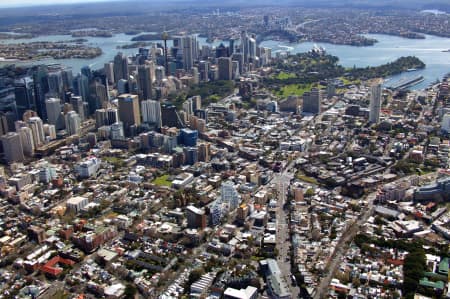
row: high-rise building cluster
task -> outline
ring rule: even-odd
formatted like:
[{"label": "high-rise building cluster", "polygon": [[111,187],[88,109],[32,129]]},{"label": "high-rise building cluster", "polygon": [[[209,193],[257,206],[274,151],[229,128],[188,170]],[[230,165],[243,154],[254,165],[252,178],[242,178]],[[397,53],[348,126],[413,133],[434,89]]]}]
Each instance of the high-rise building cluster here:
[{"label": "high-rise building cluster", "polygon": [[[26,157],[32,157],[36,151],[46,149],[52,140],[85,133],[94,127],[98,130],[98,137],[119,140],[137,136],[141,133],[153,129],[160,130],[164,127],[175,127],[181,130],[177,142],[188,147],[184,151],[190,162],[196,161],[198,154],[190,133],[183,129],[189,127],[196,135],[205,131],[207,120],[207,111],[202,109],[200,96],[189,97],[179,108],[164,100],[170,95],[175,95],[198,83],[219,80],[229,81],[237,79],[243,74],[270,63],[271,50],[257,45],[255,35],[244,31],[238,38],[230,40],[229,45],[221,44],[215,48],[208,45],[200,45],[196,35],[173,36],[173,45],[170,49],[165,45],[155,44],[148,48],[140,48],[136,55],[129,57],[120,52],[100,70],[93,70],[88,66],[83,67],[78,74],[73,74],[72,70],[56,64],[46,66],[40,65],[29,68],[25,75],[16,78],[12,89],[0,95],[0,133],[4,146],[5,160],[9,162],[22,160]],[[7,152],[9,146],[17,148],[17,153]],[[171,142],[166,148],[172,151],[175,143]]]}]

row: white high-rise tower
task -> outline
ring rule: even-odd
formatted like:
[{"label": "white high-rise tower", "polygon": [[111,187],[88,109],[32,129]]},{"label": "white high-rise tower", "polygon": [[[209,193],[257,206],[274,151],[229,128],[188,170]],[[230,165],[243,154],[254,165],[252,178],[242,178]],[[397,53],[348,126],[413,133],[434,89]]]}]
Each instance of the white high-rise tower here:
[{"label": "white high-rise tower", "polygon": [[381,98],[382,94],[381,84],[376,84],[371,87],[370,101],[369,122],[372,123],[378,123],[380,119],[381,102]]}]

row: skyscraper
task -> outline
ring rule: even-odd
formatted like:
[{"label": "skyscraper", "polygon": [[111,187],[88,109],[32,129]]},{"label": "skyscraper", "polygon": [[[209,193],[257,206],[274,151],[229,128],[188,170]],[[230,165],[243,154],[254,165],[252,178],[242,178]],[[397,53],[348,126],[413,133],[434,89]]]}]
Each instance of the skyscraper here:
[{"label": "skyscraper", "polygon": [[79,96],[72,96],[70,100],[70,104],[72,105],[74,111],[77,112],[80,117],[80,118],[82,122],[85,118],[84,107],[84,103],[81,97]]},{"label": "skyscraper", "polygon": [[56,139],[56,130],[54,125],[48,124],[44,124],[43,129],[44,127],[44,132],[46,136],[46,140],[47,139],[53,140]]},{"label": "skyscraper", "polygon": [[34,91],[36,107],[36,111],[41,118],[45,120],[47,119],[46,111],[45,96],[48,91],[49,91],[48,87],[48,83],[47,79],[48,71],[46,66],[38,66],[33,68],[33,75]]},{"label": "skyscraper", "polygon": [[130,126],[139,126],[141,122],[140,119],[140,110],[138,96],[129,94],[124,94],[119,97],[119,118],[121,122],[123,122],[125,131],[127,136],[131,135],[130,134]]},{"label": "skyscraper", "polygon": [[[183,64],[184,56],[183,58],[184,46],[184,37],[182,36],[174,36],[173,39],[173,47],[171,48],[171,52],[172,58],[173,56],[176,61],[177,68],[180,68],[180,64]],[[171,71],[170,66],[169,65],[169,73],[167,73],[168,76]]]},{"label": "skyscraper", "polygon": [[327,87],[327,98],[333,98],[331,97],[335,96],[336,92],[336,88],[334,84],[332,82],[328,82]]},{"label": "skyscraper", "polygon": [[74,84],[76,94],[82,97],[83,101],[88,101],[89,95],[89,78],[86,76],[80,73],[76,76]]},{"label": "skyscraper", "polygon": [[110,138],[113,140],[121,140],[125,138],[123,124],[122,122],[117,122],[111,125],[111,134]]},{"label": "skyscraper", "polygon": [[10,131],[9,129],[8,118],[5,112],[0,112],[0,136],[4,135]]},{"label": "skyscraper", "polygon": [[211,47],[210,47],[207,45],[202,45],[202,47],[200,51],[201,53],[201,58],[205,60],[209,58],[211,55],[212,57],[211,52]]},{"label": "skyscraper", "polygon": [[21,127],[28,127],[27,123],[23,121],[19,120],[14,122],[15,129],[16,133]]},{"label": "skyscraper", "polygon": [[203,81],[208,81],[209,67],[209,62],[207,61],[200,61],[199,64],[199,68],[200,80]]},{"label": "skyscraper", "polygon": [[242,31],[241,34],[241,39],[240,52],[242,53],[243,57],[243,62],[244,64],[248,63],[249,57],[249,51],[248,38],[249,38],[246,31]]},{"label": "skyscraper", "polygon": [[198,135],[198,131],[189,129],[188,128],[184,128],[180,130],[180,141],[183,145],[191,147],[195,147],[197,144]]},{"label": "skyscraper", "polygon": [[48,119],[47,123],[54,125],[57,129],[61,129],[61,104],[60,99],[56,98],[50,98],[45,100],[47,117]]},{"label": "skyscraper", "polygon": [[141,112],[144,124],[145,123],[150,123],[155,124],[157,128],[161,128],[161,105],[159,101],[150,100],[146,100],[141,102]]},{"label": "skyscraper", "polygon": [[244,70],[244,61],[243,54],[241,53],[234,53],[232,56],[232,61],[234,61],[238,62],[239,70],[239,74],[242,74]]},{"label": "skyscraper", "polygon": [[172,50],[174,51],[174,55],[179,63],[180,59],[184,69],[188,71],[194,66],[194,62],[198,57],[198,47],[197,36],[193,35],[186,35],[182,36],[178,36],[174,37],[173,42],[173,46]]},{"label": "skyscraper", "polygon": [[107,125],[107,119],[108,119],[106,110],[104,109],[98,109],[95,111],[95,115],[96,127],[97,128]]},{"label": "skyscraper", "polygon": [[87,77],[89,81],[93,79],[93,76],[92,71],[90,67],[91,66],[83,66],[80,71],[81,71],[81,74]]},{"label": "skyscraper", "polygon": [[191,205],[186,208],[186,216],[187,220],[188,228],[197,228],[204,229],[206,226],[206,216],[204,210],[200,209],[197,208]]},{"label": "skyscraper", "polygon": [[210,144],[208,143],[203,143],[198,146],[198,155],[199,161],[205,162],[209,162],[210,160]]},{"label": "skyscraper", "polygon": [[96,112],[94,110],[99,109],[107,106],[108,98],[108,96],[106,86],[97,81],[95,81],[90,84],[89,89],[89,96],[87,101],[88,103],[89,110],[89,114],[91,115]]},{"label": "skyscraper", "polygon": [[121,79],[129,80],[128,79],[129,75],[128,64],[128,58],[122,53],[118,53],[114,58],[114,79],[116,84]]},{"label": "skyscraper", "polygon": [[309,92],[305,92],[303,95],[303,107],[302,112],[306,114],[319,114],[321,111],[321,105],[322,95],[323,97],[322,91],[316,88],[314,88]]},{"label": "skyscraper", "polygon": [[232,61],[230,57],[220,57],[218,60],[219,76],[219,80],[232,80]]},{"label": "skyscraper", "polygon": [[65,92],[73,89],[73,74],[71,69],[65,69],[61,71],[61,75],[63,87],[63,91]]},{"label": "skyscraper", "polygon": [[193,67],[194,63],[198,56],[198,45],[197,38],[194,34],[190,36],[185,36],[181,39],[183,39],[183,65],[185,70],[189,70]]},{"label": "skyscraper", "polygon": [[29,157],[33,156],[35,148],[34,143],[32,130],[28,127],[20,127],[17,133],[20,135],[24,154]]},{"label": "skyscraper", "polygon": [[63,83],[62,76],[60,71],[56,71],[48,74],[48,80],[49,92],[53,94],[58,96],[62,95],[63,89]]},{"label": "skyscraper", "polygon": [[128,80],[122,79],[120,79],[117,83],[117,90],[119,94],[119,95],[127,93],[130,91],[129,84]]},{"label": "skyscraper", "polygon": [[179,115],[175,106],[173,105],[167,105],[165,104],[161,106],[161,112],[162,126],[164,126],[182,128],[184,127],[184,124]]},{"label": "skyscraper", "polygon": [[201,119],[197,118],[196,128],[200,133],[204,133],[206,130],[206,121],[203,119]]},{"label": "skyscraper", "polygon": [[74,111],[70,111],[65,115],[66,125],[66,130],[69,135],[75,135],[80,133],[81,120],[80,119],[79,115]]},{"label": "skyscraper", "polygon": [[191,68],[191,72],[193,79],[193,84],[197,85],[199,82],[199,74],[198,67],[195,66]]},{"label": "skyscraper", "polygon": [[229,56],[229,52],[227,48],[222,42],[216,49],[216,58],[224,57],[228,57]]},{"label": "skyscraper", "polygon": [[235,41],[234,39],[230,39],[229,42],[229,56],[230,56],[234,53],[235,49]]},{"label": "skyscraper", "polygon": [[[165,30],[162,36],[162,37],[164,41],[164,50],[163,48],[164,54],[164,63],[165,71],[168,75],[169,72],[168,65],[168,52],[167,41],[168,37],[169,37],[167,32]],[[154,58],[154,55],[153,56]]]},{"label": "skyscraper", "polygon": [[113,84],[115,82],[114,77],[114,64],[113,62],[109,62],[104,64],[104,70],[109,84]]},{"label": "skyscraper", "polygon": [[29,77],[24,77],[26,78],[19,79],[14,82],[14,90],[15,98],[17,109],[17,111],[19,118],[22,118],[23,113],[27,110],[35,110],[36,106],[34,90],[34,85],[33,80]]},{"label": "skyscraper", "polygon": [[107,121],[106,125],[112,125],[114,123],[118,122],[119,120],[118,110],[115,108],[109,108],[106,110],[107,116]]},{"label": "skyscraper", "polygon": [[191,98],[188,98],[182,105],[183,110],[186,112],[187,116],[188,116],[192,115],[194,111],[193,106],[193,102]]},{"label": "skyscraper", "polygon": [[232,61],[232,77],[236,79],[240,78],[240,74],[239,67],[240,69],[239,63],[238,61]]},{"label": "skyscraper", "polygon": [[271,62],[272,51],[271,48],[264,47],[260,47],[262,48],[259,48],[259,52],[260,62],[262,66],[264,66]]},{"label": "skyscraper", "polygon": [[195,147],[185,147],[184,146],[183,151],[185,158],[185,164],[189,165],[193,165],[198,162],[198,149]]},{"label": "skyscraper", "polygon": [[381,101],[382,91],[380,83],[375,85],[371,86],[370,101],[369,122],[372,123],[378,123],[380,119]]},{"label": "skyscraper", "polygon": [[256,58],[256,36],[252,34],[253,35],[249,38],[248,39],[248,62],[255,62]]},{"label": "skyscraper", "polygon": [[177,136],[166,136],[165,134],[164,138],[163,147],[164,152],[169,154],[173,153],[178,144]]},{"label": "skyscraper", "polygon": [[37,148],[45,143],[45,135],[43,127],[43,123],[41,119],[38,117],[30,117],[28,121],[28,125],[32,131],[35,148]]},{"label": "skyscraper", "polygon": [[193,110],[194,112],[199,109],[201,109],[202,105],[202,100],[200,95],[196,95],[198,96],[194,96],[190,98],[192,100]]},{"label": "skyscraper", "polygon": [[263,18],[263,25],[266,27],[270,26],[269,25],[269,17],[268,15],[264,15]]},{"label": "skyscraper", "polygon": [[219,200],[215,200],[211,205],[210,207],[211,213],[210,212],[211,221],[211,225],[214,226],[215,226],[219,225],[223,215],[221,214],[223,213],[222,204]]},{"label": "skyscraper", "polygon": [[141,97],[141,100],[148,100],[152,98],[152,65],[146,64],[144,65],[140,65],[138,68],[138,83],[139,93]]},{"label": "skyscraper", "polygon": [[238,206],[241,200],[241,198],[235,187],[233,183],[228,181],[229,182],[223,182],[221,186],[221,201],[224,203],[228,203],[230,210],[231,211],[235,210]]},{"label": "skyscraper", "polygon": [[4,155],[4,159],[9,163],[14,162],[19,162],[24,160],[23,148],[20,136],[18,133],[12,132],[7,133],[7,134],[0,137],[0,140],[2,143]]}]

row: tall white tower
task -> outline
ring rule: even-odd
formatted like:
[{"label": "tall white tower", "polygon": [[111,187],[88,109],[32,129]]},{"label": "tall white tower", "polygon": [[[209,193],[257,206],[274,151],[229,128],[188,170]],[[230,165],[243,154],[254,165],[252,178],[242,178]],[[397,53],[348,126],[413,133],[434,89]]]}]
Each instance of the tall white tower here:
[{"label": "tall white tower", "polygon": [[380,119],[381,101],[381,95],[382,90],[381,88],[381,84],[376,84],[371,87],[370,103],[369,120],[370,123],[378,123]]}]

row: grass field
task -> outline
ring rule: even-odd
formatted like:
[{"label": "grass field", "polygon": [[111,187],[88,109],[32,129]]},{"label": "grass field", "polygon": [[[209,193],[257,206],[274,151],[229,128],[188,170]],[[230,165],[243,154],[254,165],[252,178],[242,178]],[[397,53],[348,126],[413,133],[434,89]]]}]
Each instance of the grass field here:
[{"label": "grass field", "polygon": [[311,90],[312,86],[312,84],[289,84],[291,85],[286,85],[282,87],[280,91],[277,92],[277,96],[278,95],[282,97],[287,97],[291,95],[301,96],[306,92]]},{"label": "grass field", "polygon": [[168,181],[169,175],[164,175],[155,179],[152,183],[158,186],[166,186],[171,187],[172,183],[171,181]]},{"label": "grass field", "polygon": [[296,78],[297,77],[296,74],[283,72],[280,72],[275,78],[279,80],[284,80],[292,78]]},{"label": "grass field", "polygon": [[340,77],[339,79],[342,80],[344,85],[358,85],[362,82],[358,79],[359,80],[350,80],[344,77]]},{"label": "grass field", "polygon": [[311,184],[318,185],[319,185],[318,181],[314,178],[306,176],[307,175],[297,174],[296,177],[298,179]]}]

